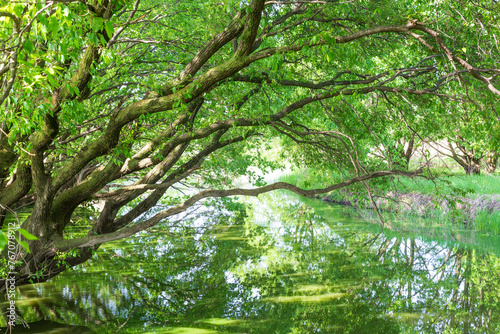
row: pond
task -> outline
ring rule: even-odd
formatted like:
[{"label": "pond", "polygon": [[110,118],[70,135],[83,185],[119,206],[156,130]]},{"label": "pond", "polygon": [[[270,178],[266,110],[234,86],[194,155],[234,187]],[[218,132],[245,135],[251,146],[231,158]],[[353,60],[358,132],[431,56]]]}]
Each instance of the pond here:
[{"label": "pond", "polygon": [[[392,222],[390,228],[367,222],[360,213],[351,208],[277,192],[241,202],[221,201],[209,202],[175,221],[171,221],[132,238],[102,246],[89,262],[66,272],[45,283],[20,288],[18,305],[26,320],[32,323],[29,330],[18,324],[15,333],[252,333],[500,333],[500,239],[477,236],[458,232],[445,235],[440,230],[433,235],[407,224],[398,233],[398,222]],[[467,238],[467,244],[453,239]]]}]

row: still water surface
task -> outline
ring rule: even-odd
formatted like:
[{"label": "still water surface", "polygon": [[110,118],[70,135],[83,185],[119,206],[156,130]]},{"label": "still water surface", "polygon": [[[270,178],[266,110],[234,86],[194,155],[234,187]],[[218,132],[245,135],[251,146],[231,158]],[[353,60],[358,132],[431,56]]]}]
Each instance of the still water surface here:
[{"label": "still water surface", "polygon": [[[16,333],[190,333],[194,334],[235,333],[500,333],[500,238],[489,238],[453,231],[444,236],[442,231],[426,231],[417,225],[392,223],[390,228],[366,222],[353,209],[280,193],[273,193],[234,206],[214,202],[184,217],[184,221],[171,222],[128,240],[103,245],[89,262],[66,272],[46,283],[21,288],[22,297],[18,304],[27,321],[46,320],[35,322],[28,331],[18,324]],[[53,322],[85,327],[68,327],[64,329]],[[465,244],[455,239],[467,239]]]}]

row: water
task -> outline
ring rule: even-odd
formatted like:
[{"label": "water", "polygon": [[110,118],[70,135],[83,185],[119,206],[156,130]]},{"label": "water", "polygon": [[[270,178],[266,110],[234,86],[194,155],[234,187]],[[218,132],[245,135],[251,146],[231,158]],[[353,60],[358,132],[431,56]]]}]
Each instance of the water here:
[{"label": "water", "polygon": [[[29,330],[21,331],[22,325],[16,325],[18,333],[187,333],[200,334],[223,333],[500,333],[500,274],[499,239],[483,239],[468,235],[466,244],[455,241],[453,236],[433,236],[397,231],[400,224],[393,222],[390,229],[364,221],[357,212],[349,208],[297,197],[277,192],[249,200],[245,204],[212,202],[187,216],[184,221],[170,222],[131,239],[102,246],[89,262],[54,278],[50,282],[21,288],[18,304],[27,321],[47,320],[33,324]],[[56,328],[59,323],[82,327]],[[402,230],[411,231],[411,225],[405,224]]]}]

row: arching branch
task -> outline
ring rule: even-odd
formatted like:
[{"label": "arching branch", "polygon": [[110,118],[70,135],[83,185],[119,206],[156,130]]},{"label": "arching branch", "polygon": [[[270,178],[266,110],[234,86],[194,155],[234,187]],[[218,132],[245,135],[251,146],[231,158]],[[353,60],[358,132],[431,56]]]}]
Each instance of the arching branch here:
[{"label": "arching branch", "polygon": [[414,172],[392,171],[377,171],[320,189],[307,190],[300,188],[288,183],[279,182],[253,189],[242,189],[238,188],[225,190],[214,190],[216,189],[202,191],[192,196],[183,203],[162,211],[145,221],[112,233],[62,241],[55,241],[53,245],[54,248],[61,251],[67,251],[74,248],[81,248],[95,246],[107,242],[122,239],[157,225],[169,217],[183,212],[193,205],[197,202],[205,198],[214,198],[236,196],[256,196],[273,190],[284,189],[288,190],[303,196],[311,196],[326,193],[346,187],[350,185],[371,179],[378,178],[390,175],[401,175],[409,177],[414,177],[420,175],[421,169]]}]

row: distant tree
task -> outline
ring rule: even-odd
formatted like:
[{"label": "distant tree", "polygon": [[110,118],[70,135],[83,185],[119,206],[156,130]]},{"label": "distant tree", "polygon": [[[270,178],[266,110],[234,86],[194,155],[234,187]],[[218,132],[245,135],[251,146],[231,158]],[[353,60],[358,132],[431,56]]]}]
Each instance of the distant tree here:
[{"label": "distant tree", "polygon": [[494,100],[489,96],[480,95],[475,92],[469,92],[470,103],[452,104],[447,104],[442,108],[447,111],[437,117],[436,121],[437,125],[431,136],[430,145],[441,154],[454,160],[463,169],[466,174],[479,174],[483,171],[489,173],[491,173],[495,171],[500,149],[500,116],[492,105],[494,105]]}]

